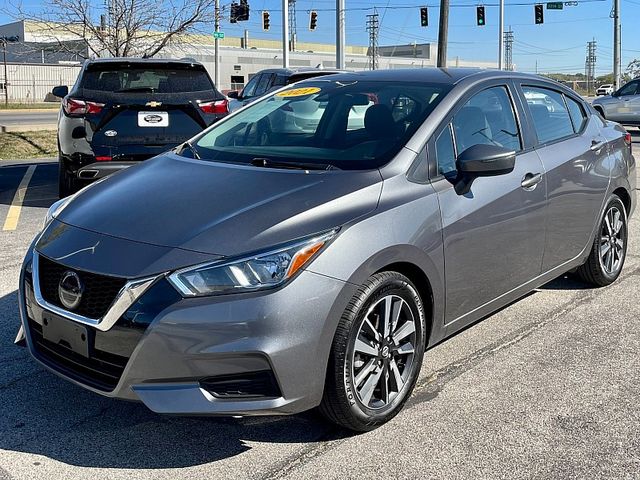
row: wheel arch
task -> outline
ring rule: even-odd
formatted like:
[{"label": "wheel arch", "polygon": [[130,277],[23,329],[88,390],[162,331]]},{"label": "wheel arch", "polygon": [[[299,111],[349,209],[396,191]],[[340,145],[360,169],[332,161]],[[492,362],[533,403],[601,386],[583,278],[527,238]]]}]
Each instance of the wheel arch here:
[{"label": "wheel arch", "polygon": [[427,325],[427,335],[425,345],[429,346],[431,337],[432,337],[434,321],[434,312],[435,308],[433,291],[431,283],[426,273],[417,265],[413,263],[404,261],[392,263],[378,269],[374,274],[386,271],[393,271],[401,274],[405,276],[414,284],[417,289],[425,309],[425,313]]},{"label": "wheel arch", "polygon": [[612,193],[620,198],[625,208],[627,216],[629,216],[631,211],[631,196],[627,190],[623,187],[617,187]]}]

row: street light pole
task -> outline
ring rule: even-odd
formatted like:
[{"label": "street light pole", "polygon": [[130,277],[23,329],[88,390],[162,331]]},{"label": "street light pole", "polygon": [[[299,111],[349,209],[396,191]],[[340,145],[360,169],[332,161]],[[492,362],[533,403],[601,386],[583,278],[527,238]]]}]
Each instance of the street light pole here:
[{"label": "street light pole", "polygon": [[215,57],[214,66],[214,77],[215,87],[218,89],[221,89],[220,80],[219,49],[219,40],[217,32],[219,32],[220,25],[220,21],[219,0],[215,0],[214,7],[214,30],[216,33],[214,40],[214,53]]},{"label": "street light pole", "polygon": [[503,51],[504,35],[504,0],[500,0],[499,13],[499,37],[498,60],[498,69],[502,70],[504,67],[503,61],[504,57]]},{"label": "street light pole", "polygon": [[345,42],[346,44],[345,35],[345,0],[336,0],[336,69],[345,69]]},{"label": "street light pole", "polygon": [[620,75],[621,43],[620,32],[621,28],[620,23],[620,0],[614,0],[613,18],[614,20],[614,38],[613,42],[614,46],[613,57],[613,64],[614,87],[616,90],[620,88]]},{"label": "street light pole", "polygon": [[283,64],[284,69],[289,67],[289,25],[288,4],[288,0],[282,0],[282,16],[283,30],[282,32]]}]

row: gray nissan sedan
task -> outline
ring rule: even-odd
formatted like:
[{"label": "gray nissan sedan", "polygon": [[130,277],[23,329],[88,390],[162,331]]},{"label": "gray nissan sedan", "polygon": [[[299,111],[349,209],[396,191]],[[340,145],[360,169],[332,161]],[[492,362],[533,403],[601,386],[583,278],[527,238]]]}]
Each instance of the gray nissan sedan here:
[{"label": "gray nissan sedan", "polygon": [[412,392],[426,349],[569,270],[596,287],[610,284],[621,274],[627,247],[627,220],[635,206],[635,166],[630,137],[622,127],[604,119],[572,91],[544,78],[508,72],[434,68],[339,74],[286,87],[229,116],[172,151],[95,183],[50,207],[43,230],[28,250],[20,280],[21,327],[17,338],[43,366],[70,381],[102,395],[139,401],[158,413],[198,415],[292,414],[316,407],[330,420],[356,432],[370,430],[396,416]]}]

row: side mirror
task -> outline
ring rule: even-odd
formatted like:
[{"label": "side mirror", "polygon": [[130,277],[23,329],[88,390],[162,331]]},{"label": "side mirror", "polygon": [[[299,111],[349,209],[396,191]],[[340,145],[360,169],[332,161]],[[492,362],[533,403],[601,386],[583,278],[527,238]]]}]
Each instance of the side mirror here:
[{"label": "side mirror", "polygon": [[227,97],[233,99],[238,99],[239,97],[239,92],[237,91],[231,91],[227,93]]},{"label": "side mirror", "polygon": [[619,91],[613,91],[611,94],[612,97],[616,97],[620,96]]},{"label": "side mirror", "polygon": [[468,193],[475,178],[485,176],[495,176],[510,173],[515,167],[516,152],[512,150],[496,145],[477,144],[470,147],[463,151],[457,158],[457,167],[459,174],[459,178],[455,185],[456,193],[463,195]]},{"label": "side mirror", "polygon": [[53,88],[51,93],[55,96],[59,98],[63,98],[68,95],[69,91],[68,87],[65,85],[60,85],[62,86],[57,86]]}]

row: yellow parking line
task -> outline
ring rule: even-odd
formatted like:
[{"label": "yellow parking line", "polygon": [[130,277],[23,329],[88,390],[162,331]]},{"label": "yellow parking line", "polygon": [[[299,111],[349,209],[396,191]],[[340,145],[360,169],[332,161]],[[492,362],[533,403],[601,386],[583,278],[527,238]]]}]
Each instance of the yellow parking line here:
[{"label": "yellow parking line", "polygon": [[10,207],[3,227],[3,231],[12,231],[16,229],[20,215],[24,199],[26,195],[27,189],[37,165],[30,165],[22,179],[14,196],[12,203]]}]

